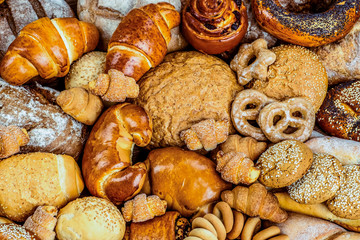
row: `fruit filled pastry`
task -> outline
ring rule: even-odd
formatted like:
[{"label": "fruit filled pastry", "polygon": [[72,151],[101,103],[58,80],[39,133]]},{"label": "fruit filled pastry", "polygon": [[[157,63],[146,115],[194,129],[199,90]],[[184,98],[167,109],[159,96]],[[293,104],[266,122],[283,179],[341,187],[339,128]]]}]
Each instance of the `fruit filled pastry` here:
[{"label": "fruit filled pastry", "polygon": [[12,42],[0,64],[0,69],[1,77],[6,81],[15,85],[22,85],[34,77],[39,75],[45,79],[50,79],[56,77],[63,77],[68,73],[71,64],[85,53],[94,50],[98,42],[99,35],[98,31],[94,25],[89,23],[79,21],[75,18],[58,18],[50,20],[46,17],[33,22],[24,27],[17,38]]},{"label": "fruit filled pastry", "polygon": [[152,150],[149,154],[145,163],[148,170],[148,174],[142,191],[148,194],[154,194],[167,201],[168,209],[179,211],[181,215],[188,217],[200,210],[203,207],[219,199],[221,191],[231,188],[231,184],[223,181],[215,170],[216,166],[211,160],[197,153],[174,147]]}]

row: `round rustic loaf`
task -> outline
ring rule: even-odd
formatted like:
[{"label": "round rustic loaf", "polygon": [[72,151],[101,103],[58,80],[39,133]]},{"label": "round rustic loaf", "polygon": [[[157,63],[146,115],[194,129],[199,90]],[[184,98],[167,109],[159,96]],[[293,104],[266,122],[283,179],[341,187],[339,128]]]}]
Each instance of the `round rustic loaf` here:
[{"label": "round rustic loaf", "polygon": [[167,55],[162,63],[157,67],[151,70],[143,76],[139,83],[140,89],[139,97],[134,102],[143,107],[151,116],[153,120],[153,136],[150,144],[152,147],[183,146],[184,144],[180,138],[180,132],[189,128],[194,124],[206,119],[223,120],[228,120],[230,123],[230,112],[231,104],[237,92],[243,88],[237,82],[235,75],[227,64],[221,60],[213,56],[191,51],[192,52],[178,52]]},{"label": "round rustic loaf", "polygon": [[0,5],[0,61],[7,50],[9,46],[23,27],[32,22],[40,18],[45,17],[53,18],[68,17],[73,17],[75,16],[73,12],[67,3],[63,0],[33,0],[35,1],[27,0],[7,0]]},{"label": "round rustic loaf", "polygon": [[[167,2],[171,4],[175,7],[177,11],[181,10],[182,3],[184,4],[185,0],[115,0],[108,1],[96,0],[79,0],[77,8],[79,19],[83,21],[90,22],[96,25],[100,32],[100,46],[103,50],[107,50],[108,43],[115,30],[123,18],[130,11],[135,8],[139,8],[150,3]],[[170,42],[168,46],[168,51],[174,51],[182,49],[188,45],[185,40],[182,36],[178,27],[171,30],[172,37]]]}]

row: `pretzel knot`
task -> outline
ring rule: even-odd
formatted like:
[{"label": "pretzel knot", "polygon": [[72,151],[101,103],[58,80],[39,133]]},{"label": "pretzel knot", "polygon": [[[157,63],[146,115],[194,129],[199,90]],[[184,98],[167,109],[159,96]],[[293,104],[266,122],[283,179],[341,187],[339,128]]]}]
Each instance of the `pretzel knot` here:
[{"label": "pretzel knot", "polygon": [[208,151],[215,149],[218,144],[223,142],[227,139],[228,135],[229,128],[229,124],[228,120],[215,121],[214,119],[208,119],[192,125],[190,129],[185,130],[180,133],[180,137],[182,141],[184,141],[187,146],[189,150],[198,150],[203,148]]},{"label": "pretzel knot", "polygon": [[260,127],[265,135],[270,141],[275,143],[284,140],[290,139],[297,140],[303,142],[310,137],[312,131],[314,127],[315,121],[315,114],[314,109],[310,102],[302,98],[292,98],[282,102],[277,102],[271,103],[264,107],[260,112],[258,119],[258,123]]},{"label": "pretzel knot", "polygon": [[245,136],[250,136],[258,140],[263,141],[268,140],[261,130],[257,125],[256,121],[261,109],[266,105],[276,100],[268,97],[264,94],[256,90],[248,89],[249,90],[244,90],[238,93],[232,105],[231,115],[234,126],[238,132]]},{"label": "pretzel knot", "polygon": [[[237,72],[239,85],[246,85],[250,80],[255,79],[265,81],[267,77],[268,71],[268,67],[275,62],[276,58],[276,54],[269,50],[267,45],[267,41],[260,38],[250,44],[243,44],[239,49],[238,53],[231,62],[230,65],[231,69]],[[256,57],[255,61],[250,64],[248,63],[255,57]]]}]

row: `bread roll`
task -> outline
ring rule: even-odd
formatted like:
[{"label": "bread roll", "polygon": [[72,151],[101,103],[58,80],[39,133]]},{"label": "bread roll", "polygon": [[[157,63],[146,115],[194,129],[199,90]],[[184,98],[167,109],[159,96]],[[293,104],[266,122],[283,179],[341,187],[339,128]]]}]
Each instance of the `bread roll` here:
[{"label": "bread roll", "polygon": [[33,234],[22,226],[17,224],[11,223],[9,224],[0,224],[0,239],[3,240],[42,240],[38,238]]},{"label": "bread roll", "polygon": [[149,187],[151,183],[151,193],[157,195],[162,199],[166,200],[168,204],[168,209],[178,210],[182,216],[188,217],[199,210],[203,206],[219,199],[220,194],[223,190],[230,189],[232,185],[221,179],[215,169],[215,164],[209,159],[201,155],[191,151],[187,151],[176,147],[170,147],[151,151],[145,163],[147,165],[148,175],[144,190],[148,195],[150,191]]},{"label": "bread roll", "polygon": [[105,199],[93,197],[87,197],[83,198],[79,198],[71,202],[59,211],[58,222],[56,228],[56,232],[58,240],[119,240],[123,239],[126,227],[125,222],[119,210],[109,201]]},{"label": "bread roll", "polygon": [[47,153],[38,153],[19,154],[6,159],[0,162],[0,216],[5,216],[12,220],[22,222],[34,212],[36,207],[42,205],[50,205],[58,207],[64,206],[68,202],[78,197],[83,190],[84,186],[79,167],[72,157],[65,155],[58,155]]}]

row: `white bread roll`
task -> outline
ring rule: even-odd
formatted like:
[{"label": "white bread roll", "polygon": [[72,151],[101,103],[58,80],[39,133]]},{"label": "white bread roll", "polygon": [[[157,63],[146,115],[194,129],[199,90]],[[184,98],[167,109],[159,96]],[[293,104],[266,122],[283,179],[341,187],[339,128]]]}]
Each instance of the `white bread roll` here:
[{"label": "white bread roll", "polygon": [[351,140],[334,137],[319,137],[308,140],[305,144],[315,153],[320,153],[329,154],[335,157],[344,165],[360,164],[360,142],[355,141]]},{"label": "white bread roll", "polygon": [[83,198],[79,198],[71,202],[59,211],[58,220],[56,227],[56,235],[59,240],[119,240],[123,239],[126,227],[125,221],[122,215],[115,205],[108,200],[95,197],[87,197]]},{"label": "white bread roll", "polygon": [[47,153],[29,153],[16,155],[6,159],[0,162],[0,216],[5,216],[10,219],[15,221],[22,222],[34,212],[37,206],[46,205],[61,207],[70,201],[78,197],[84,188],[84,185],[79,167],[72,157],[65,155],[58,155]]}]

